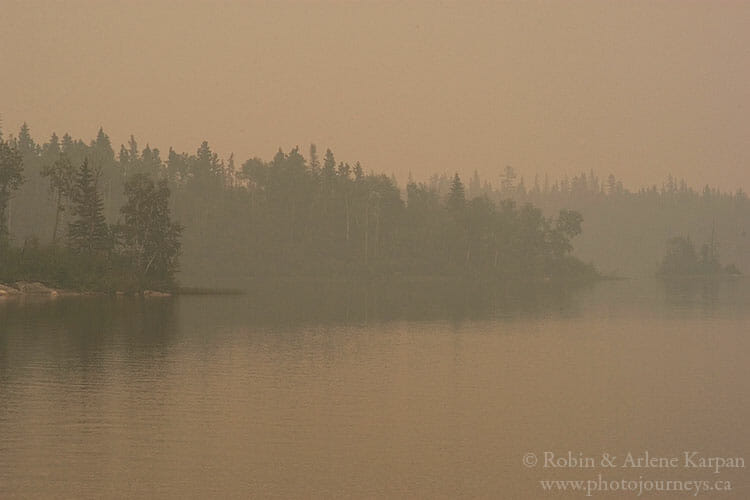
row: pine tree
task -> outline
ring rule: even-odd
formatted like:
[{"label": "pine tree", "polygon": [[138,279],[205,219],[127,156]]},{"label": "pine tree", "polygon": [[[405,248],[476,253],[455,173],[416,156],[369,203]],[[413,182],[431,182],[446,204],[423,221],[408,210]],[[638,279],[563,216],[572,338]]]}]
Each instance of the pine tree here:
[{"label": "pine tree", "polygon": [[447,207],[452,211],[459,211],[465,207],[465,189],[458,173],[455,173],[454,177],[451,183],[447,201]]},{"label": "pine tree", "polygon": [[69,245],[75,251],[89,254],[108,249],[110,245],[109,232],[103,212],[103,202],[97,190],[96,177],[88,165],[88,161],[84,160],[78,172],[72,194],[72,212],[76,220],[69,225]]},{"label": "pine tree", "polygon": [[32,138],[30,134],[30,130],[26,122],[24,122],[19,132],[18,140],[17,141],[19,149],[22,155],[28,155],[34,153],[37,147]]},{"label": "pine tree", "polygon": [[336,163],[335,158],[333,152],[329,149],[327,149],[324,157],[323,172],[325,177],[329,179],[333,178],[335,175],[335,169]]},{"label": "pine tree", "polygon": [[314,175],[318,175],[320,168],[320,163],[317,152],[317,146],[314,144],[310,144],[309,153],[309,165],[310,169]]},{"label": "pine tree", "polygon": [[501,177],[501,190],[505,196],[510,195],[515,192],[515,185],[516,173],[514,168],[509,165],[505,167],[504,172]]},{"label": "pine tree", "polygon": [[46,159],[54,161],[59,157],[61,151],[59,139],[57,135],[53,132],[48,143],[44,148],[44,152]]}]

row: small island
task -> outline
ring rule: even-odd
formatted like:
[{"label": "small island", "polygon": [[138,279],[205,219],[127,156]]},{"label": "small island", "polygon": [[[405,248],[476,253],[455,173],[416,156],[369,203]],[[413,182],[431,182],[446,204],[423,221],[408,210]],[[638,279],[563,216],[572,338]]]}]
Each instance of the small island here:
[{"label": "small island", "polygon": [[734,264],[721,265],[713,236],[710,243],[704,243],[701,247],[700,253],[698,253],[690,236],[677,236],[669,239],[666,246],[666,253],[657,272],[657,276],[664,278],[693,277],[707,277],[736,276],[741,274],[739,270]]}]

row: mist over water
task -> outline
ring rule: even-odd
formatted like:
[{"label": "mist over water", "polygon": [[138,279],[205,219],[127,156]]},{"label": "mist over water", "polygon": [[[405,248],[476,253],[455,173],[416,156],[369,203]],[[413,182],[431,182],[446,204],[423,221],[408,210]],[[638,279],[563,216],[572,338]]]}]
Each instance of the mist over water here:
[{"label": "mist over water", "polygon": [[[742,455],[750,442],[740,430],[749,416],[746,365],[749,283],[739,280],[663,284],[657,280],[610,281],[569,293],[501,294],[502,299],[471,306],[472,292],[446,296],[428,285],[409,289],[281,286],[267,294],[164,299],[84,298],[0,303],[0,491],[3,497],[189,497],[467,497],[538,498],[540,479],[569,476],[523,467],[521,460],[526,452],[577,450],[587,453],[649,449],[663,454],[695,449],[726,455]],[[744,498],[744,471],[723,472],[738,489],[726,498]],[[390,294],[412,296],[409,311],[388,299]],[[680,470],[666,478],[684,477]]]}]

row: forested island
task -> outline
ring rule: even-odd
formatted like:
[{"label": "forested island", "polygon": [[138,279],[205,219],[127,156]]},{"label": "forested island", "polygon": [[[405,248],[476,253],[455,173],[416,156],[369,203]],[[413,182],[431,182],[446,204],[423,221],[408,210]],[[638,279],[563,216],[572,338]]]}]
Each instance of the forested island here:
[{"label": "forested island", "polygon": [[46,143],[36,144],[25,124],[17,135],[0,141],[0,282],[37,281],[64,288],[104,291],[174,290],[181,245],[191,249],[191,263],[209,270],[231,267],[248,276],[263,278],[281,277],[368,278],[384,276],[417,277],[455,277],[487,281],[591,280],[599,276],[593,267],[573,257],[571,240],[582,232],[582,216],[573,210],[560,210],[553,216],[545,216],[537,206],[506,199],[496,203],[487,195],[469,196],[459,174],[455,172],[445,195],[429,184],[409,181],[403,194],[392,177],[367,171],[358,163],[337,162],[330,148],[321,157],[313,144],[304,157],[298,148],[278,153],[269,162],[253,157],[237,167],[232,155],[225,163],[204,141],[194,154],[179,154],[171,149],[163,161],[159,149],[139,148],[134,137],[115,154],[109,139],[102,129],[90,144],[53,134]]},{"label": "forested island", "polygon": [[709,243],[704,243],[698,253],[692,240],[689,236],[676,236],[668,240],[666,252],[656,275],[665,278],[704,276],[735,276],[741,274],[738,268],[733,264],[721,265],[714,240]]}]

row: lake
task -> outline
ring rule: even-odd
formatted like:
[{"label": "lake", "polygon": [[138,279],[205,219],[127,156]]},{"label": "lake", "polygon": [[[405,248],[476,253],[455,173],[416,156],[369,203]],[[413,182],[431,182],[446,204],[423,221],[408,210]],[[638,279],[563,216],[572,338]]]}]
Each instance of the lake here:
[{"label": "lake", "polygon": [[[439,286],[433,283],[349,287],[314,283],[261,287],[244,296],[187,296],[151,299],[90,297],[0,301],[0,498],[43,498],[586,498],[585,492],[544,491],[541,480],[630,480],[638,482],[663,480],[731,482],[731,491],[701,491],[701,498],[750,498],[750,482],[746,468],[693,468],[684,463],[683,451],[696,451],[707,457],[750,457],[750,361],[750,284],[747,280],[670,283],[647,279],[605,282],[570,292],[540,289],[523,291]],[[640,455],[678,458],[678,467],[621,468],[625,454]],[[606,453],[619,457],[617,469],[601,469],[599,459]],[[613,489],[597,496],[634,499],[637,493]],[[597,458],[596,467],[577,467],[574,461],[590,457]],[[692,497],[694,492],[670,493],[669,498]],[[546,464],[551,452],[560,466]]]}]

